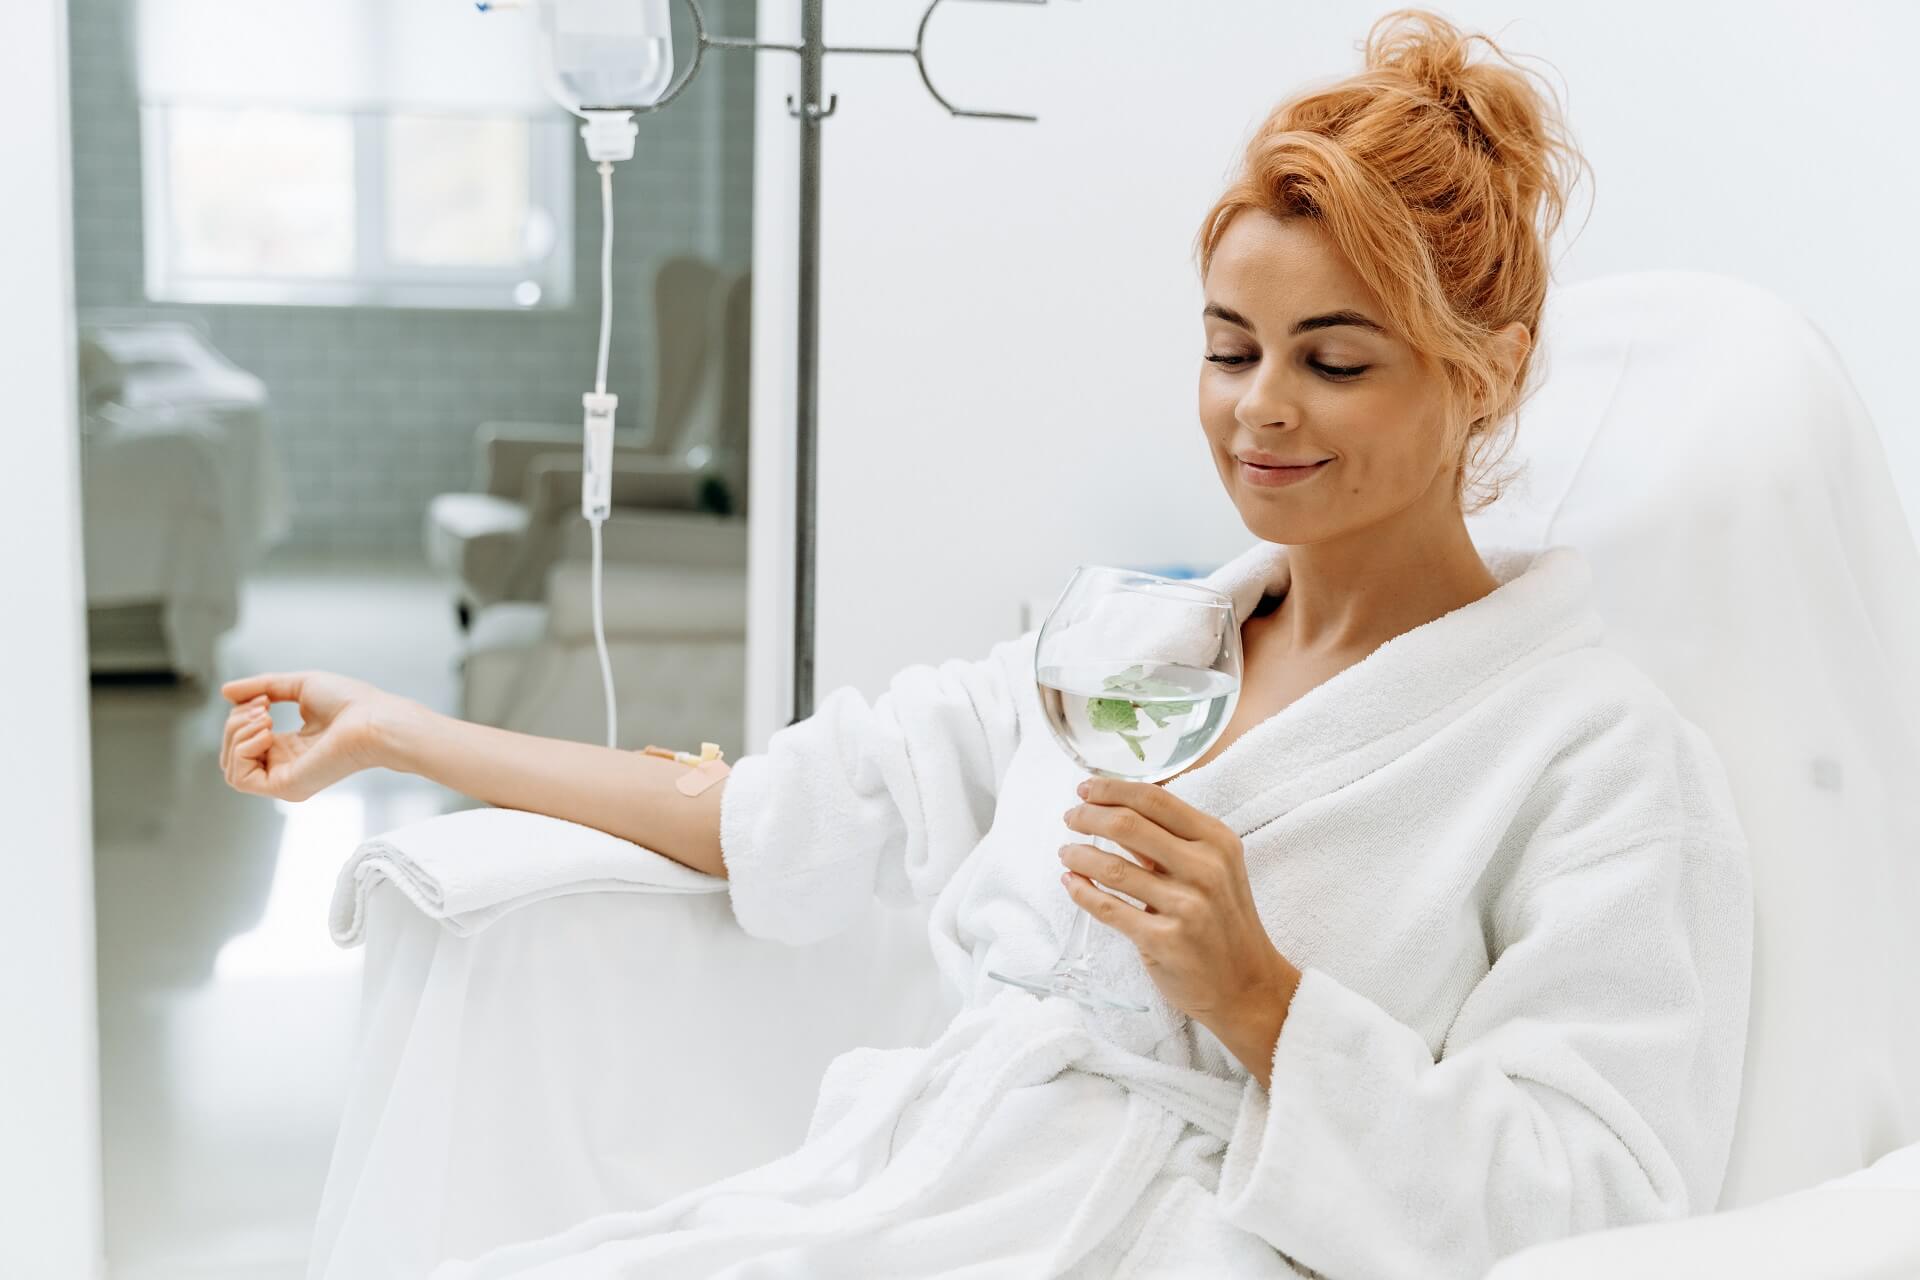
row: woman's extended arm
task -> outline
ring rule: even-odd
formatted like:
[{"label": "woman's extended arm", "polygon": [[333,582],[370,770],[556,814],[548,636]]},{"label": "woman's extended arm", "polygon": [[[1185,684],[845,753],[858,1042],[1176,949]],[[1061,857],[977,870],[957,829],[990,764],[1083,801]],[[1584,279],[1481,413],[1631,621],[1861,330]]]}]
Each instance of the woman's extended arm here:
[{"label": "woman's extended arm", "polygon": [[[687,766],[641,753],[522,734],[456,719],[357,679],[325,670],[254,675],[225,683],[221,693],[235,704],[224,729],[219,763],[229,785],[245,793],[301,801],[360,770],[379,766],[414,773],[492,805],[553,816],[612,833],[708,874],[727,877],[720,844],[720,813],[729,778],[690,798],[675,786]],[[267,709],[278,702],[297,702],[302,722],[293,732],[275,732]]]},{"label": "woman's extended arm", "polygon": [[[793,943],[815,941],[845,927],[875,897],[897,904],[934,895],[992,825],[999,785],[1019,742],[1021,705],[1034,708],[1033,659],[1037,630],[999,643],[983,660],[911,665],[894,675],[886,692],[869,701],[850,685],[832,691],[810,717],[773,733],[764,751],[735,760],[730,775],[694,798],[677,790],[686,766],[640,753],[528,735],[458,720],[354,678],[323,671],[255,675],[223,684],[221,693],[235,705],[226,726],[220,765],[230,785],[247,793],[301,801],[361,768],[384,767],[417,774],[489,804],[557,817],[614,834],[698,870],[727,878],[735,913],[746,932]],[[282,700],[298,702],[303,723],[294,733],[273,732],[264,708]]]},{"label": "woman's extended arm", "polygon": [[416,703],[402,706],[374,721],[372,757],[377,765],[419,775],[494,806],[550,815],[613,834],[708,874],[726,877],[720,842],[720,811],[727,778],[690,798],[675,785],[688,771],[685,765],[639,752],[525,734],[456,719]]}]

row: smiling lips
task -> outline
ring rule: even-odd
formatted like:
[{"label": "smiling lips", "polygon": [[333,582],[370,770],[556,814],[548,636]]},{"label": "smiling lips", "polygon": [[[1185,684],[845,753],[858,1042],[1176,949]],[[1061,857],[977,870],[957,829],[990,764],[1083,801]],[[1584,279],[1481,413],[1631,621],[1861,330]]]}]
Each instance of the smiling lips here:
[{"label": "smiling lips", "polygon": [[1254,466],[1269,467],[1300,468],[1316,465],[1330,459],[1290,459],[1258,451],[1249,451],[1236,456],[1239,460]]},{"label": "smiling lips", "polygon": [[1241,456],[1237,459],[1242,477],[1250,484],[1269,487],[1288,485],[1306,480],[1318,474],[1331,459],[1320,460],[1310,464],[1290,465],[1286,464],[1270,465],[1249,460],[1253,458],[1263,458],[1271,455],[1254,454]]}]

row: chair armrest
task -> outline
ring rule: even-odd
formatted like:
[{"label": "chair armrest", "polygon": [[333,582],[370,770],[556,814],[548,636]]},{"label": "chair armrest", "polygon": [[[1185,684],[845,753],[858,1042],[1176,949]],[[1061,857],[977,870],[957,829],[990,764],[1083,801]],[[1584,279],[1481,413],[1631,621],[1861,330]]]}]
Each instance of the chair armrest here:
[{"label": "chair armrest", "polygon": [[542,454],[564,451],[570,445],[576,452],[581,448],[582,430],[579,426],[491,422],[482,424],[475,433],[479,456],[478,489],[492,496],[509,499],[520,499],[525,491],[528,471],[534,459]]},{"label": "chair armrest", "polygon": [[[747,520],[699,513],[616,510],[603,525],[603,615],[609,638],[642,639],[682,638],[744,640],[746,629]],[[549,569],[546,581],[549,636],[568,644],[592,644],[591,525],[576,519],[566,527],[562,552]]]},{"label": "chair armrest", "polygon": [[[487,422],[475,431],[480,456],[478,489],[497,497],[519,499],[525,496],[529,473],[538,459],[549,453],[572,458],[575,469],[579,467],[583,444],[583,428],[577,425]],[[673,462],[649,440],[622,437],[616,439],[614,450],[615,463]]]},{"label": "chair armrest", "polygon": [[[702,511],[702,490],[709,473],[676,460],[615,453],[612,470],[611,495],[613,507],[675,511]],[[547,452],[532,456],[521,493],[536,525],[560,512],[578,516],[584,467],[578,449],[567,453]]]},{"label": "chair armrest", "polygon": [[1815,1275],[1825,1280],[1889,1280],[1920,1275],[1920,1185],[1841,1180],[1733,1210],[1660,1223],[1605,1230],[1528,1248],[1502,1261],[1489,1272],[1487,1280],[1685,1280],[1703,1276],[1740,1276],[1744,1280],[1794,1280]]},{"label": "chair armrest", "polygon": [[[665,565],[611,562],[604,567],[603,617],[609,642],[670,639],[744,642],[747,622],[745,565],[739,565],[732,571]],[[581,645],[594,643],[590,561],[571,559],[556,562],[547,579],[548,637],[563,644]]]},{"label": "chair armrest", "polygon": [[[606,563],[743,571],[748,561],[748,529],[745,517],[725,517],[704,513],[615,508],[602,527],[603,550]],[[558,559],[588,561],[593,537],[590,523],[577,517],[566,525]]]}]

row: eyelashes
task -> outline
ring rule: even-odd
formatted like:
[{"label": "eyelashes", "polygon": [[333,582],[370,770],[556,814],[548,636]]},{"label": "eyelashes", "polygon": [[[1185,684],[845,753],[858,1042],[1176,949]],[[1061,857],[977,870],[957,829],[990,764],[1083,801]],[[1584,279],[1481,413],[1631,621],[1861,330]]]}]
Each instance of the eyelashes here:
[{"label": "eyelashes", "polygon": [[[1367,365],[1347,366],[1335,366],[1316,361],[1308,360],[1308,365],[1330,381],[1346,381],[1357,377],[1367,371],[1371,366]],[[1207,355],[1205,360],[1226,367],[1237,367],[1250,361],[1252,357]]]}]

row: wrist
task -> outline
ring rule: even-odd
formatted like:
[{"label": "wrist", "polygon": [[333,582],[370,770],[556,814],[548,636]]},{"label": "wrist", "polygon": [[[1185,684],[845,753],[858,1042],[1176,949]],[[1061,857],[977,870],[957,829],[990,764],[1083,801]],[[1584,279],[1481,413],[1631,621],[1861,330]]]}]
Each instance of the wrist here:
[{"label": "wrist", "polygon": [[419,774],[422,768],[422,745],[431,734],[433,721],[438,715],[424,705],[409,699],[396,697],[373,708],[368,717],[364,755],[369,766],[387,768],[401,772]]},{"label": "wrist", "polygon": [[1228,1034],[1218,1037],[1264,1089],[1269,1086],[1272,1062],[1292,1001],[1301,981],[1301,971],[1276,950],[1263,970],[1263,978],[1251,986],[1228,1019]]}]

